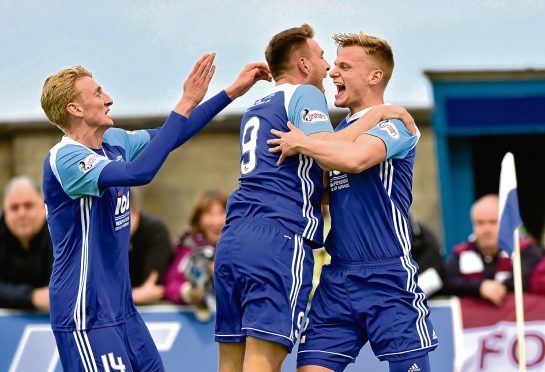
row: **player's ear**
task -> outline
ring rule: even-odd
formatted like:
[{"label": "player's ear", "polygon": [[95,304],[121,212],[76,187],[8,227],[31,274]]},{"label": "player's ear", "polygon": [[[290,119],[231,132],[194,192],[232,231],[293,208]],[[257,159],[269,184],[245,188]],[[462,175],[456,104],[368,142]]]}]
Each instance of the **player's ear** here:
[{"label": "player's ear", "polygon": [[79,117],[83,117],[83,110],[79,104],[74,102],[71,102],[67,104],[66,109],[69,113],[75,116]]},{"label": "player's ear", "polygon": [[384,75],[383,71],[379,69],[375,69],[370,72],[368,79],[369,85],[377,85],[382,82]]},{"label": "player's ear", "polygon": [[305,58],[303,57],[299,57],[297,61],[297,66],[301,73],[305,74],[303,75],[308,75],[309,73],[309,67],[307,62]]}]

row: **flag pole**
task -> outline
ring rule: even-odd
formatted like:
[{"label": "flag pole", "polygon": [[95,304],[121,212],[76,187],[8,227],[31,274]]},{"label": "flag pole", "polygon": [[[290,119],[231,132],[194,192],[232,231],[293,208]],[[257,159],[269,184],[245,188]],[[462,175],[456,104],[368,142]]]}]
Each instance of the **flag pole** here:
[{"label": "flag pole", "polygon": [[519,230],[523,223],[519,210],[516,174],[514,158],[513,154],[509,152],[504,155],[501,166],[499,194],[499,211],[498,222],[499,226],[498,235],[498,246],[509,254],[512,259],[514,286],[516,318],[518,351],[519,371],[526,372],[526,357],[524,319],[523,292],[520,249]]},{"label": "flag pole", "polygon": [[520,250],[519,231],[517,228],[514,234],[514,249],[512,258],[514,282],[515,306],[516,314],[517,336],[518,350],[519,372],[526,372],[526,359],[525,336],[524,314],[523,295],[522,279]]}]

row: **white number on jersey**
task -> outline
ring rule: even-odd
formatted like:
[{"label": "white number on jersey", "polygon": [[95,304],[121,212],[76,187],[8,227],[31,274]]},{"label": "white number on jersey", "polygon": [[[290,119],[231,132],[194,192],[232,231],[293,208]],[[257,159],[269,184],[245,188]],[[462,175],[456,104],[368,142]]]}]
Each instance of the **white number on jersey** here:
[{"label": "white number on jersey", "polygon": [[119,371],[123,372],[126,371],[126,368],[122,361],[122,357],[117,357],[117,362],[115,359],[114,354],[115,353],[111,352],[107,354],[101,355],[101,359],[103,364],[104,371],[107,372],[115,371]]},{"label": "white number on jersey", "polygon": [[[241,171],[242,175],[247,175],[255,169],[256,165],[256,152],[258,132],[260,124],[259,118],[255,116],[248,120],[245,125],[241,141],[241,155],[248,154],[248,161],[246,162],[243,160],[241,163]],[[247,138],[248,132],[250,137],[246,143],[245,140]]]}]

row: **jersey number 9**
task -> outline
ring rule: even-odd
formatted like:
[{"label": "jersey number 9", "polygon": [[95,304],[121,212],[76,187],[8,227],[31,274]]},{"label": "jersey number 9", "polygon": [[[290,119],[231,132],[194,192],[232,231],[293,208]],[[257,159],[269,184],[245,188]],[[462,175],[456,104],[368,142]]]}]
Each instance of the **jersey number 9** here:
[{"label": "jersey number 9", "polygon": [[[256,153],[258,132],[260,124],[260,121],[258,117],[254,116],[249,120],[245,123],[243,133],[241,140],[241,174],[246,175],[253,171],[256,166]],[[245,162],[244,155],[247,154],[247,159]]]}]

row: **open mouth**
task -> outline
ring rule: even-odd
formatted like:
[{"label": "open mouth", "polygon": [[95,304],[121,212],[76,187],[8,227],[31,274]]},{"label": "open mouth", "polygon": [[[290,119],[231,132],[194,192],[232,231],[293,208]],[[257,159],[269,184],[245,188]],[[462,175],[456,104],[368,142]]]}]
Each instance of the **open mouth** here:
[{"label": "open mouth", "polygon": [[335,87],[336,85],[337,91],[336,98],[340,97],[346,90],[346,89],[345,85],[339,82],[334,82]]}]

